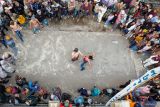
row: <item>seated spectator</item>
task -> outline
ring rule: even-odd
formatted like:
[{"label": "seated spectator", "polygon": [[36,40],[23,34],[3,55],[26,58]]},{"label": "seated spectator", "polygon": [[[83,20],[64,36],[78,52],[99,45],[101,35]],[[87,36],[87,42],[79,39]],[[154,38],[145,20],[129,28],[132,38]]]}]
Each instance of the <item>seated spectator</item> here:
[{"label": "seated spectator", "polygon": [[156,64],[160,62],[160,55],[153,55],[149,57],[149,58],[144,61],[143,60],[144,67],[147,67],[151,65]]},{"label": "seated spectator", "polygon": [[28,82],[28,86],[31,92],[30,95],[31,95],[38,91],[39,87],[39,85],[37,81],[34,82],[30,81]]},{"label": "seated spectator", "polygon": [[13,12],[19,15],[25,15],[24,8],[24,6],[16,1],[14,1],[12,9]]},{"label": "seated spectator", "polygon": [[32,17],[29,23],[30,23],[30,30],[31,28],[34,34],[35,34],[39,32],[40,32],[41,24],[38,20],[39,19],[36,19],[33,15]]},{"label": "seated spectator", "polygon": [[26,78],[21,77],[17,75],[15,77],[16,84],[19,86],[24,88],[27,87],[28,81],[27,83]]},{"label": "seated spectator", "polygon": [[27,28],[27,22],[25,21],[27,21],[25,17],[23,15],[19,15],[17,18],[18,25],[19,23],[20,25],[21,26]]},{"label": "seated spectator", "polygon": [[141,52],[145,52],[151,49],[154,43],[149,41],[148,41],[144,47],[143,45],[143,48],[138,50],[138,52],[143,53]]},{"label": "seated spectator", "polygon": [[108,17],[106,21],[104,26],[107,27],[108,27],[109,23],[110,24],[112,19],[114,18],[114,14],[112,12]]},{"label": "seated spectator", "polygon": [[[58,97],[58,98],[61,102],[62,96],[62,92],[60,88],[59,87],[55,87],[52,91],[54,92],[52,94]],[[63,94],[65,98],[65,94],[67,97],[68,99],[68,95],[69,96],[71,95],[66,94],[63,93]],[[69,100],[67,99],[63,98],[65,99],[63,100]]]},{"label": "seated spectator", "polygon": [[74,101],[75,105],[78,106],[78,107],[83,105],[84,103],[84,98],[81,96],[79,96],[75,98]]},{"label": "seated spectator", "polygon": [[81,12],[82,12],[84,16],[86,16],[90,15],[92,10],[92,5],[87,1],[89,0],[85,0],[81,6]]},{"label": "seated spectator", "polygon": [[135,107],[136,103],[137,102],[133,101],[133,98],[132,93],[130,93],[126,96],[126,100],[128,100],[130,104],[130,107]]},{"label": "seated spectator", "polygon": [[140,88],[136,89],[136,91],[135,91],[137,96],[148,94],[150,93],[151,86],[147,85],[143,87],[138,87]]},{"label": "seated spectator", "polygon": [[91,106],[89,105],[93,104],[93,99],[92,99],[88,97],[87,97],[85,98],[84,99],[84,106]]},{"label": "seated spectator", "polygon": [[[8,48],[7,45],[5,41],[5,34],[2,32],[4,31],[0,31],[0,43],[6,48]],[[2,29],[1,27],[0,30]],[[2,35],[2,33],[3,33],[3,34]]]},{"label": "seated spectator", "polygon": [[121,10],[118,14],[115,22],[111,30],[112,31],[116,29],[120,24],[125,22],[127,17],[127,16],[125,12],[125,10]]},{"label": "seated spectator", "polygon": [[116,0],[102,0],[102,4],[103,2],[107,7],[109,9],[113,9],[115,4],[119,1]]},{"label": "seated spectator", "polygon": [[30,3],[30,7],[34,15],[35,14],[37,13],[37,10],[41,10],[42,5],[41,4],[39,1],[32,1],[34,2]]},{"label": "seated spectator", "polygon": [[38,19],[38,21],[42,23],[44,26],[48,26],[48,21],[45,16],[41,11],[42,10],[37,10],[37,12],[35,16],[36,19]]},{"label": "seated spectator", "polygon": [[17,105],[23,102],[21,99],[19,94],[15,94],[15,95],[10,97],[9,102],[10,103],[14,105]]},{"label": "seated spectator", "polygon": [[51,92],[49,100],[50,99],[52,101],[60,101],[58,97],[52,93]]},{"label": "seated spectator", "polygon": [[106,96],[112,97],[120,91],[113,88],[106,88],[108,89],[103,89],[103,94],[108,95]]},{"label": "seated spectator", "polygon": [[20,88],[16,86],[13,86],[9,85],[11,86],[7,86],[5,90],[7,94],[8,94],[12,95],[17,94],[21,92]]},{"label": "seated spectator", "polygon": [[95,86],[91,89],[91,96],[99,96],[101,94],[101,90]]},{"label": "seated spectator", "polygon": [[86,97],[90,96],[91,92],[88,92],[90,91],[84,88],[81,88],[77,91],[79,92],[81,96],[86,96]]},{"label": "seated spectator", "polygon": [[44,2],[43,4],[45,8],[46,16],[50,18],[53,18],[54,16],[53,7],[52,9],[51,3],[47,2]]},{"label": "seated spectator", "polygon": [[5,78],[0,78],[0,84],[7,84],[9,81],[9,79]]},{"label": "seated spectator", "polygon": [[16,48],[15,40],[14,42],[13,37],[12,39],[10,35],[6,35],[5,37],[5,41],[8,47],[10,47],[12,52],[13,52],[14,56],[17,57],[18,51],[17,46]]},{"label": "seated spectator", "polygon": [[40,99],[41,97],[41,100],[45,101],[43,100],[47,99],[48,95],[48,92],[45,88],[41,87],[40,87],[37,93],[37,94],[39,97]]},{"label": "seated spectator", "polygon": [[22,91],[22,95],[26,97],[27,96],[29,96],[30,90],[27,88],[23,88]]},{"label": "seated spectator", "polygon": [[67,101],[64,101],[64,103],[60,103],[60,107],[72,107],[72,104],[70,104],[69,100],[65,100]]}]

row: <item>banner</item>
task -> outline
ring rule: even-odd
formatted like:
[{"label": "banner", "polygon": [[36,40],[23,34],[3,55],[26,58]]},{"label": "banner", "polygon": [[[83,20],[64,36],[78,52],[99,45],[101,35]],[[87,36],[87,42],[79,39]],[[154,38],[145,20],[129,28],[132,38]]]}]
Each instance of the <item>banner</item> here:
[{"label": "banner", "polygon": [[138,87],[143,84],[155,77],[159,74],[160,74],[160,67],[157,67],[151,70],[147,71],[147,73],[146,73],[138,79],[133,81],[127,86],[113,97],[106,103],[106,106],[108,106],[112,103],[110,102],[113,102],[121,98],[126,95],[132,91],[137,87]]}]

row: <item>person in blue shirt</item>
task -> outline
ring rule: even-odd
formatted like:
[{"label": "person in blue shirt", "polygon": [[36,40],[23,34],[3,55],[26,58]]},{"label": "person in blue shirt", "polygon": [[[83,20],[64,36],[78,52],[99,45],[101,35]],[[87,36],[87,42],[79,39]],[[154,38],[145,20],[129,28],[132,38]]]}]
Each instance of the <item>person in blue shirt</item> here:
[{"label": "person in blue shirt", "polygon": [[80,105],[78,106],[83,105],[84,101],[84,98],[81,96],[79,96],[75,98],[74,101],[75,105]]},{"label": "person in blue shirt", "polygon": [[5,41],[7,45],[7,46],[11,48],[11,50],[16,57],[18,53],[18,48],[17,48],[15,43],[13,39],[14,38],[12,38],[8,35],[5,36]]}]

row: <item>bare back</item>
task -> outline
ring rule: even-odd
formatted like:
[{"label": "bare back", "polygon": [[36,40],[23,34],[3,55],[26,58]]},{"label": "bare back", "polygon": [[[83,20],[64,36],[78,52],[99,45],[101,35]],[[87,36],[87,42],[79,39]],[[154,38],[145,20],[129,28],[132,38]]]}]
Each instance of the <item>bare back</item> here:
[{"label": "bare back", "polygon": [[20,30],[20,26],[15,22],[14,21],[14,25],[10,25],[11,29],[14,31]]}]

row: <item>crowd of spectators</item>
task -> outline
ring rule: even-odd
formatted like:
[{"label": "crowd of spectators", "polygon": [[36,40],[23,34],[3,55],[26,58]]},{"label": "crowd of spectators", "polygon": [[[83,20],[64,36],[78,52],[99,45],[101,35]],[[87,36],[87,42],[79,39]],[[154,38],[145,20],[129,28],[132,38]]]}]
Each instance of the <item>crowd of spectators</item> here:
[{"label": "crowd of spectators", "polygon": [[[79,19],[83,17],[96,16],[97,23],[104,23],[104,27],[113,31],[119,29],[123,33],[122,36],[129,40],[130,45],[129,48],[139,54],[144,54],[148,58],[142,59],[142,63],[146,69],[151,69],[160,66],[160,16],[157,10],[151,4],[142,2],[139,0],[75,0],[0,0],[0,43],[6,48],[10,48],[12,53],[5,53],[0,60],[0,99],[2,103],[7,102],[15,104],[25,103],[28,105],[36,105],[40,101],[45,102],[49,100],[57,100],[62,102],[60,106],[68,107],[73,106],[70,104],[74,103],[78,106],[88,104],[93,104],[92,99],[89,97],[105,95],[111,97],[119,91],[116,89],[107,89],[101,90],[97,87],[93,87],[93,89],[89,90],[82,88],[77,91],[81,94],[73,100],[71,96],[67,93],[62,93],[60,88],[54,88],[53,92],[49,92],[44,88],[40,86],[38,82],[28,81],[23,77],[17,76],[15,77],[16,85],[3,85],[8,83],[10,76],[15,72],[16,66],[16,60],[18,53],[18,48],[16,47],[15,38],[17,38],[21,43],[25,42],[25,37],[21,31],[29,28],[35,34],[39,33],[43,27],[48,26],[51,20],[55,20],[57,21],[64,20],[68,18],[75,18]],[[134,106],[139,107],[143,107],[144,103],[136,103],[142,101],[143,102],[155,101],[159,101],[160,96],[159,89],[160,89],[159,82],[159,76],[146,85],[137,89],[131,94],[127,95],[126,99],[130,101]],[[11,30],[13,33],[8,32]]]},{"label": "crowd of spectators", "polygon": [[[156,107],[158,101],[160,101],[160,75],[157,76],[142,86],[137,88],[133,91],[124,97],[123,99],[129,101],[130,105],[130,107]],[[124,85],[125,86],[131,82],[132,81],[129,81],[125,84]],[[121,86],[123,87],[123,85]]]},{"label": "crowd of spectators", "polygon": [[[103,21],[106,28],[111,24],[113,25],[110,30],[112,31],[118,28],[123,32],[125,37],[130,40],[130,49],[139,53],[152,53],[156,54],[159,50],[160,40],[159,34],[160,30],[160,17],[156,9],[153,8],[152,4],[145,3],[138,0],[99,0],[93,0],[95,1],[89,0],[50,0],[1,0],[0,5],[0,42],[7,48],[9,46],[16,57],[18,50],[15,43],[15,36],[23,43],[25,40],[21,31],[22,29],[26,29],[28,28],[32,30],[35,35],[44,27],[49,25],[49,19],[59,21],[68,18],[76,18],[78,19],[82,17],[92,16],[90,15],[96,16],[97,20],[99,23]],[[7,31],[12,29],[13,34]],[[159,61],[159,55],[156,61]]]},{"label": "crowd of spectators", "polygon": [[[63,92],[62,91],[60,87],[55,87],[51,90],[44,87],[40,85],[41,84],[37,81],[28,80],[24,77],[17,75],[15,77],[11,82],[9,82],[9,78],[11,77],[14,72],[10,73],[4,71],[8,74],[6,76],[0,79],[0,104],[7,103],[8,103],[12,104],[16,106],[17,105],[23,104],[30,106],[35,106],[38,104],[46,104],[50,101],[60,102],[60,107],[72,107],[73,104],[77,107],[88,106],[98,104],[104,105],[107,101],[107,99],[109,99],[116,95],[120,90],[124,88],[128,85],[135,80],[130,80],[124,84],[120,85],[119,87],[113,88],[100,88],[96,86],[94,86],[90,89],[84,88],[77,89],[77,93],[79,93],[80,94],[76,96],[69,93]],[[133,91],[127,95],[121,98],[120,100],[126,100],[130,103],[130,107],[156,107],[157,101],[160,101],[160,75],[159,75],[154,78],[142,86],[137,88]],[[14,65],[14,60],[12,63],[11,55],[7,61],[7,62]],[[104,103],[102,98],[107,98]],[[97,99],[100,99],[98,103]]]}]

